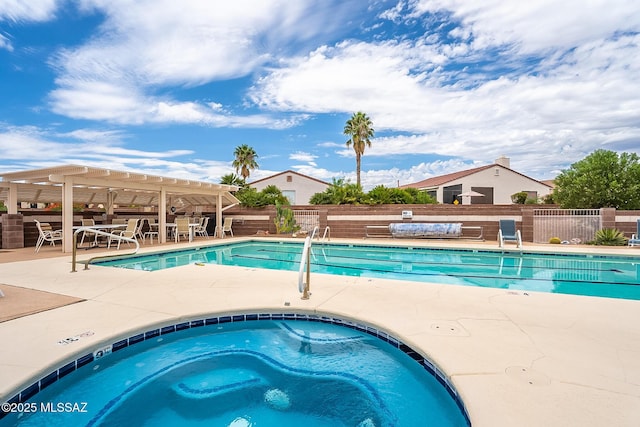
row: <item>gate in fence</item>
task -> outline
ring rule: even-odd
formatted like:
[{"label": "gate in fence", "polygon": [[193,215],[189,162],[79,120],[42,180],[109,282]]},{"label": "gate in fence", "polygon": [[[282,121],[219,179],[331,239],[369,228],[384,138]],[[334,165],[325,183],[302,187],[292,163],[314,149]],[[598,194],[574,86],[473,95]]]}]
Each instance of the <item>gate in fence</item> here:
[{"label": "gate in fence", "polygon": [[548,243],[550,238],[557,237],[563,241],[578,242],[585,243],[594,240],[596,232],[602,228],[602,224],[601,213],[599,209],[535,209],[533,219],[534,243]]},{"label": "gate in fence", "polygon": [[315,227],[320,225],[319,211],[315,210],[293,210],[294,217],[297,225],[300,227],[300,231],[311,233]]}]

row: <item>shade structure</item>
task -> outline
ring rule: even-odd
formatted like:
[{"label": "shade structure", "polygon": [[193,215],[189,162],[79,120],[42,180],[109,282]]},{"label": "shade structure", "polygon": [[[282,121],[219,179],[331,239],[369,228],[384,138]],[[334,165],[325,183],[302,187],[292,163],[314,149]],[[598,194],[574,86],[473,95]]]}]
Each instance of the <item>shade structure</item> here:
[{"label": "shade structure", "polygon": [[215,206],[218,222],[222,217],[221,212],[223,208],[232,206],[240,202],[232,193],[240,187],[202,181],[160,176],[134,172],[119,171],[88,166],[74,165],[62,165],[47,168],[5,173],[0,174],[0,200],[4,201],[10,213],[17,213],[17,202],[48,203],[58,202],[62,203],[64,236],[63,249],[66,253],[71,250],[73,211],[73,203],[92,204],[104,204],[107,209],[115,204],[125,205],[158,206],[158,221],[164,224],[167,205],[172,204],[199,206]]}]

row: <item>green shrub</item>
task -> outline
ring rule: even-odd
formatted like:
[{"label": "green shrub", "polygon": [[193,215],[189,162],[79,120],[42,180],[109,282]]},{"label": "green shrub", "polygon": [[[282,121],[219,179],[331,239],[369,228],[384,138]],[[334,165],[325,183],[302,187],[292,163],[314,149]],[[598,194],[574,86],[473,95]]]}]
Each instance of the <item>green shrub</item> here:
[{"label": "green shrub", "polygon": [[616,229],[608,228],[604,228],[597,231],[593,242],[595,245],[616,246],[623,246],[627,244],[627,240],[624,236],[623,233]]},{"label": "green shrub", "polygon": [[550,244],[559,244],[561,243],[561,239],[558,237],[551,237],[549,241]]},{"label": "green shrub", "polygon": [[276,215],[274,219],[274,223],[276,227],[276,234],[283,234],[294,233],[300,230],[300,226],[297,225],[293,211],[289,208],[280,204],[281,203],[276,203]]}]

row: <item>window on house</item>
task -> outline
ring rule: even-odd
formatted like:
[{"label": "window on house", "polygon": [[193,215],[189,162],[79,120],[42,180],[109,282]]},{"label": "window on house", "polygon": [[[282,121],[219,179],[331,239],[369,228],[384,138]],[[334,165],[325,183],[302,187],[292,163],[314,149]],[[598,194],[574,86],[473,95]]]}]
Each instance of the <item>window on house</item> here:
[{"label": "window on house", "polygon": [[443,203],[447,204],[451,204],[455,202],[457,198],[458,195],[462,193],[462,184],[457,184],[459,185],[454,185],[446,187],[443,188]]},{"label": "window on house", "polygon": [[290,175],[289,174],[286,178],[286,182],[292,182],[292,178],[294,178]]},{"label": "window on house", "polygon": [[291,205],[295,205],[295,191],[293,190],[283,190],[282,193],[289,201],[289,202]]}]

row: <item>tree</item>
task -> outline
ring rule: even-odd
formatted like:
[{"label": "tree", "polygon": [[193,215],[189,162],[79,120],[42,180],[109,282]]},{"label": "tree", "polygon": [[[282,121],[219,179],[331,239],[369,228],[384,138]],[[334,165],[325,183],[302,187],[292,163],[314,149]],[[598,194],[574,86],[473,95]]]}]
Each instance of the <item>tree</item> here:
[{"label": "tree", "polygon": [[246,181],[237,175],[233,173],[230,173],[225,175],[221,177],[220,183],[222,184],[229,185],[236,185],[234,186],[242,187],[246,186]]},{"label": "tree", "polygon": [[623,153],[619,155],[612,151],[600,149],[595,151],[584,159],[572,164],[570,168],[561,172],[555,180],[555,187],[552,199],[563,208],[586,208],[596,209],[604,207],[612,207],[622,210],[640,209],[640,166],[638,154],[632,153]]},{"label": "tree", "polygon": [[247,186],[240,189],[235,195],[240,201],[243,206],[250,207],[261,207],[278,204],[285,205],[289,204],[288,200],[277,187],[273,185],[269,185],[259,192],[255,188]]},{"label": "tree", "polygon": [[356,156],[356,174],[357,178],[356,185],[361,186],[360,172],[361,170],[361,158],[364,153],[366,147],[371,147],[371,139],[374,135],[374,131],[371,120],[365,113],[358,112],[353,114],[351,118],[346,123],[343,133],[351,137],[346,143],[347,147],[353,145]]},{"label": "tree", "polygon": [[240,173],[240,174],[245,181],[250,175],[250,170],[253,170],[259,167],[258,163],[255,161],[258,156],[253,148],[245,144],[242,145],[235,148],[234,154],[235,158],[231,165],[236,168],[236,173]]},{"label": "tree", "polygon": [[342,204],[359,204],[364,197],[361,187],[355,184],[345,182],[344,179],[334,179],[332,184],[323,192],[314,194],[311,198],[309,204],[333,204],[337,205]]}]

